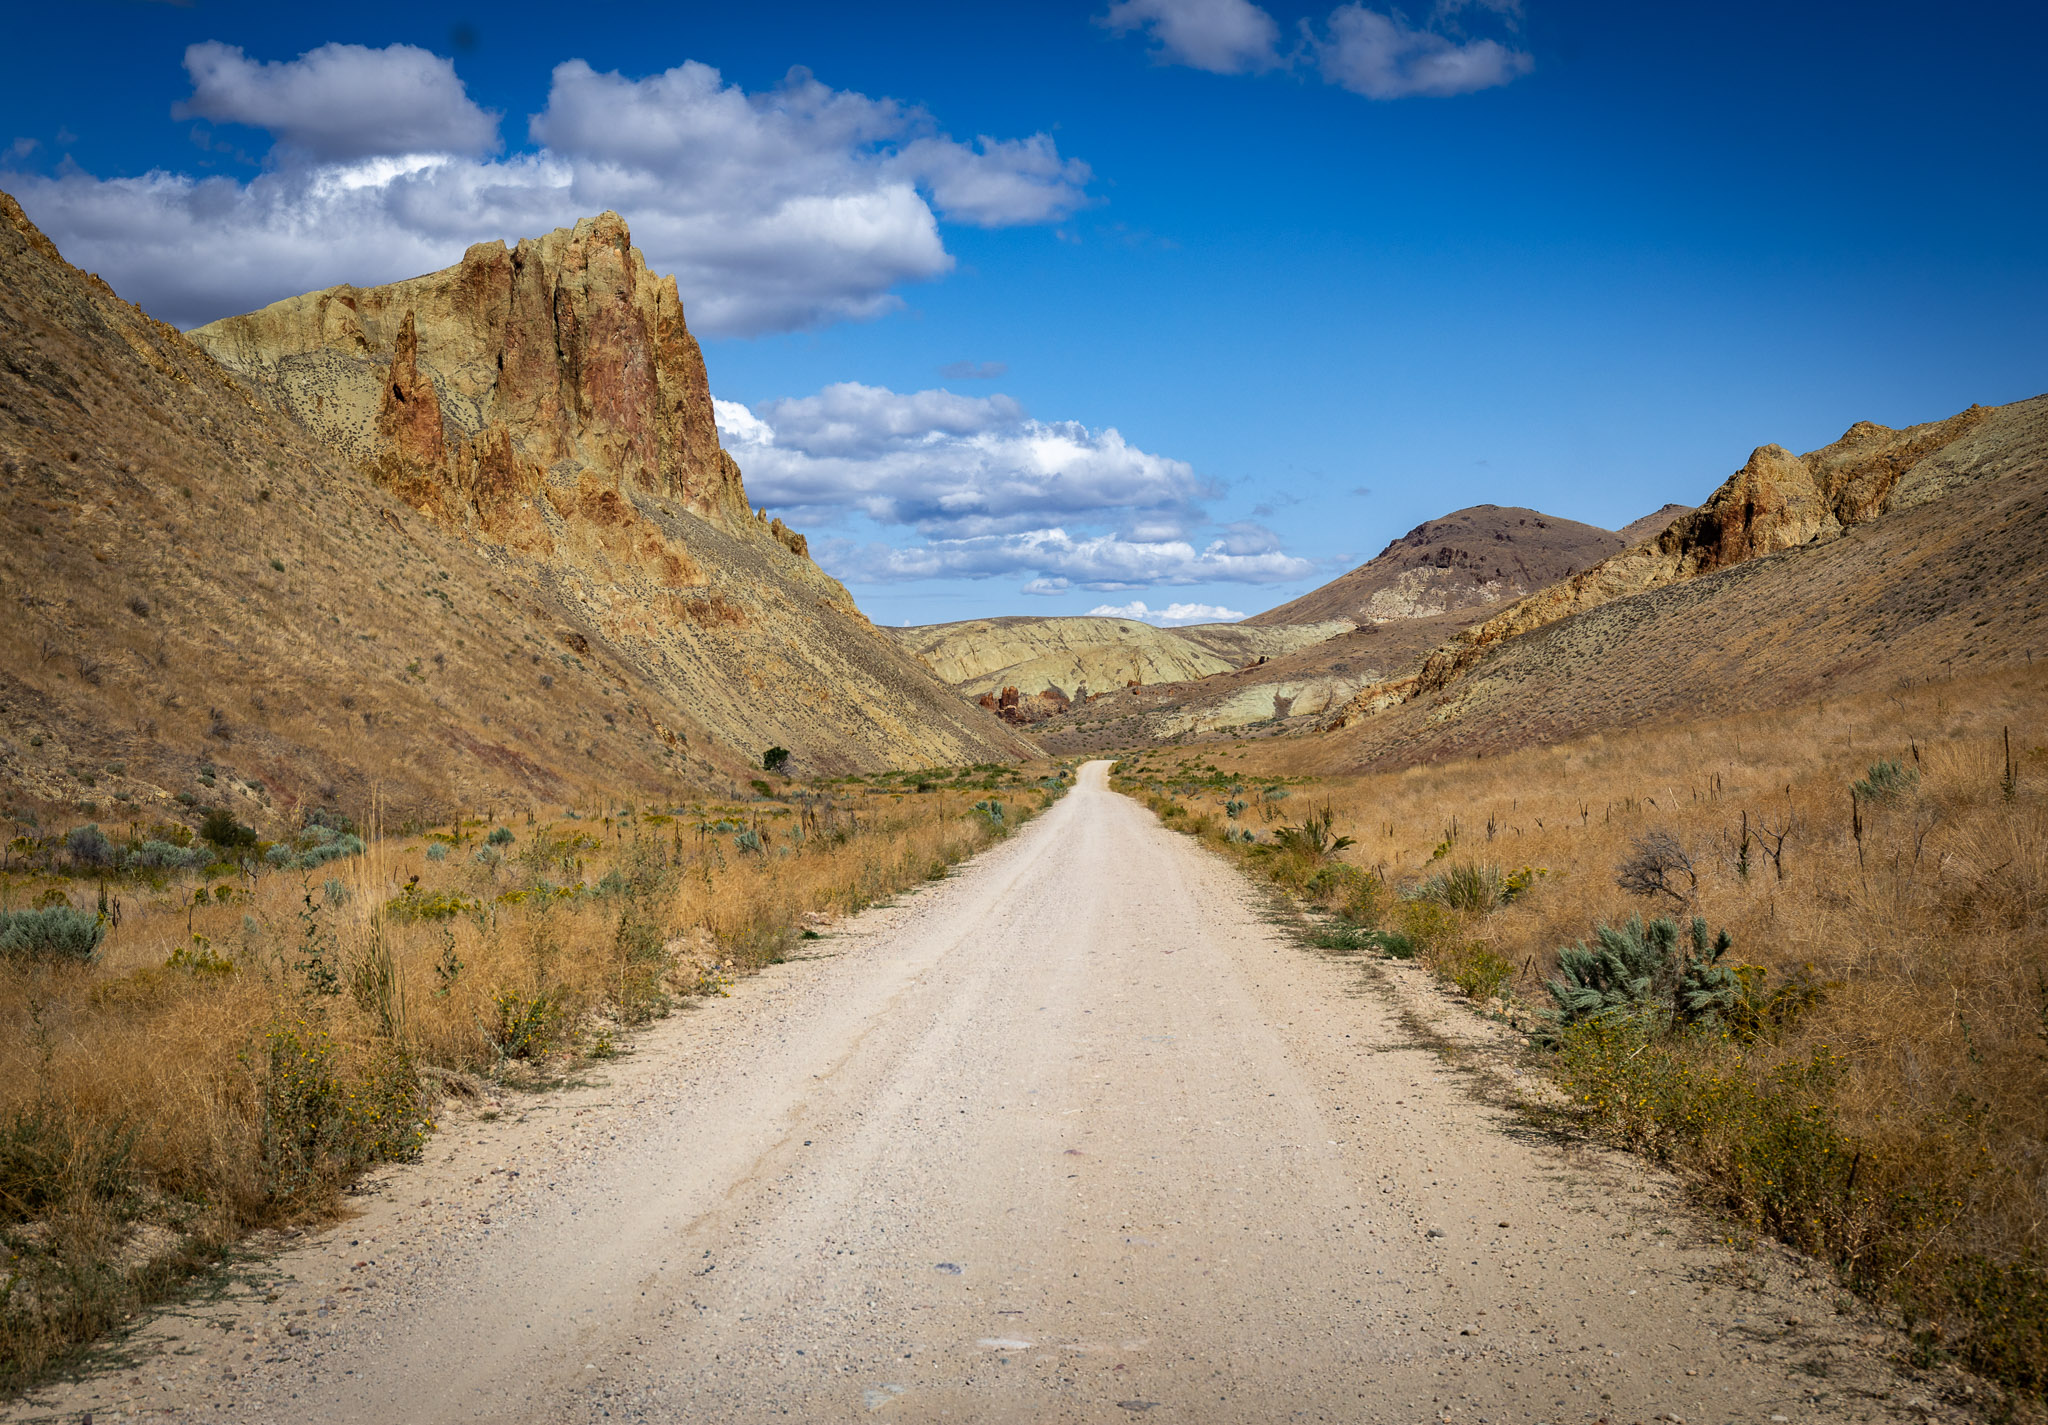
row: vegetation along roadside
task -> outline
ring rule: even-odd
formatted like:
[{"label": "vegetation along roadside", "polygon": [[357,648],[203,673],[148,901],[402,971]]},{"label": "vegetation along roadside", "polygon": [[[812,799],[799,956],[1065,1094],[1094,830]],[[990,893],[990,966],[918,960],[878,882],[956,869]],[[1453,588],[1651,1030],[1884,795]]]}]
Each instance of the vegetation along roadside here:
[{"label": "vegetation along roadside", "polygon": [[810,785],[762,780],[755,800],[648,809],[619,798],[552,816],[480,814],[388,836],[332,811],[315,812],[274,842],[217,808],[188,825],[16,827],[0,883],[0,1389],[20,1389],[214,1263],[248,1231],[332,1215],[345,1186],[371,1164],[417,1156],[446,1094],[475,1093],[479,1078],[538,1089],[622,1050],[627,1034],[688,998],[723,994],[737,977],[779,960],[817,925],[936,878],[1052,803],[1071,783],[1068,771],[987,765],[844,778]]},{"label": "vegetation along roadside", "polygon": [[1899,1315],[1923,1363],[1948,1359],[1997,1384],[2013,1411],[2040,1414],[2048,1382],[2048,724],[2041,716],[2048,673],[2030,668],[1799,707],[1348,778],[1285,778],[1243,748],[1157,748],[1120,761],[1115,785],[1327,915],[1326,943],[1421,961],[1487,1013],[1524,1031],[1585,1130],[1672,1166],[1720,1207],[1835,1267],[1846,1286]]}]

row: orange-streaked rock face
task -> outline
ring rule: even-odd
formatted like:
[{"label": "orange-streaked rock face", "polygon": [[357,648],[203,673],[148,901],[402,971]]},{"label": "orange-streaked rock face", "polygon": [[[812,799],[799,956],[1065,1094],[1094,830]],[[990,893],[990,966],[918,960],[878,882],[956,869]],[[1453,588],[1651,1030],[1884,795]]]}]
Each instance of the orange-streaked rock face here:
[{"label": "orange-streaked rock face", "polygon": [[[719,446],[702,352],[687,328],[674,280],[651,274],[620,216],[609,212],[508,248],[501,241],[474,245],[454,268],[378,288],[328,288],[200,328],[189,335],[225,364],[268,388],[288,410],[415,507],[446,521],[473,518],[487,534],[509,538],[521,523],[517,510],[550,479],[574,486],[592,472],[625,494],[635,489],[681,501],[689,510],[737,534],[754,525],[737,465]],[[772,535],[794,553],[807,553],[800,535],[781,529]]]},{"label": "orange-streaked rock face", "polygon": [[618,215],[607,213],[517,244],[477,243],[452,268],[376,288],[333,287],[212,324],[189,335],[265,403],[282,408],[327,448],[461,542],[478,544],[498,578],[490,597],[537,610],[577,635],[572,671],[637,684],[666,698],[666,726],[690,725],[697,744],[735,748],[753,766],[766,746],[790,747],[809,771],[1022,758],[1032,749],[996,719],[961,701],[862,615],[846,589],[810,559],[804,536],[749,505],[740,470],[719,444],[706,370],[672,280],[651,274]]}]

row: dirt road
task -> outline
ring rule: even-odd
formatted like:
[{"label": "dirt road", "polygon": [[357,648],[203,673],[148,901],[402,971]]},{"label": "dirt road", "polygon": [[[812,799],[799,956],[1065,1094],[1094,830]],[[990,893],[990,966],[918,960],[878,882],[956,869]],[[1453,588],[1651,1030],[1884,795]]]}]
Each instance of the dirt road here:
[{"label": "dirt road", "polygon": [[661,1027],[594,1087],[506,1106],[436,1140],[428,1163],[387,1172],[357,1218],[286,1255],[273,1300],[249,1294],[159,1323],[160,1351],[139,1368],[61,1388],[18,1415],[82,1411],[278,1422],[686,1420],[1229,1421],[1796,1421],[1904,1416],[1910,1394],[1855,1337],[1871,1329],[1770,1251],[1740,1261],[1707,1239],[1667,1182],[1621,1159],[1546,1143],[1485,1102],[1400,1013],[1418,986],[1302,947],[1236,873],[1107,788],[1098,762],[1064,802],[955,876],[812,945],[818,950]]}]

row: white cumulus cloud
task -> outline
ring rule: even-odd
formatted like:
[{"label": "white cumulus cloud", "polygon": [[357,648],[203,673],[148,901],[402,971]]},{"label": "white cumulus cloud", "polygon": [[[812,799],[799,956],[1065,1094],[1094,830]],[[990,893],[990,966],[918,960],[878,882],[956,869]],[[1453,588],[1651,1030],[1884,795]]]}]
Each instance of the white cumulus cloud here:
[{"label": "white cumulus cloud", "polygon": [[450,265],[471,242],[536,235],[609,207],[624,214],[652,267],[675,274],[694,328],[705,334],[752,334],[876,316],[898,305],[897,286],[942,277],[954,264],[939,231],[941,220],[989,227],[1058,222],[1087,202],[1088,166],[1060,155],[1050,137],[952,139],[923,109],[827,86],[799,68],[773,89],[749,93],[698,62],[635,79],[572,60],[555,67],[546,106],[528,121],[534,150],[495,159],[496,119],[469,101],[450,63],[412,47],[325,46],[292,62],[259,64],[227,45],[195,45],[187,56],[195,87],[186,112],[266,128],[276,140],[262,172],[247,180],[163,171],[104,180],[66,165],[52,176],[0,172],[0,180],[68,256],[159,316],[186,326],[335,283],[377,284]]},{"label": "white cumulus cloud", "polygon": [[355,44],[326,44],[289,62],[251,61],[239,47],[208,41],[188,47],[184,61],[194,89],[190,98],[176,107],[175,115],[250,126],[269,131],[278,142],[321,160],[346,160],[375,155],[418,153],[483,154],[499,150],[498,116],[471,102],[450,60],[402,43],[378,50]]},{"label": "white cumulus cloud", "polygon": [[1301,578],[1314,566],[1287,553],[1270,532],[1251,524],[1228,524],[1197,540],[1207,521],[1199,502],[1219,492],[1186,462],[1132,446],[1116,429],[1034,418],[1008,395],[965,396],[941,389],[904,393],[857,383],[840,383],[806,397],[747,405],[714,402],[722,439],[742,467],[752,498],[802,526],[837,525],[854,516],[916,532],[923,540],[906,546],[826,536],[812,540],[821,562],[846,578],[893,581],[946,577],[1022,577],[1025,593],[1054,594],[1076,587],[1111,591],[1214,581],[1269,583]]},{"label": "white cumulus cloud", "polygon": [[1162,609],[1150,609],[1141,599],[1120,605],[1103,604],[1089,610],[1089,616],[1135,619],[1161,626],[1178,626],[1201,623],[1233,622],[1246,617],[1246,613],[1211,604],[1175,602]]},{"label": "white cumulus cloud", "polygon": [[933,540],[907,549],[876,544],[861,546],[838,540],[821,541],[823,563],[842,577],[880,581],[901,581],[948,577],[1034,576],[1026,592],[1054,592],[1076,587],[1103,592],[1136,590],[1162,585],[1226,582],[1277,583],[1306,577],[1315,570],[1312,563],[1277,550],[1256,555],[1233,555],[1215,540],[1199,546],[1188,540],[1133,540],[1113,534],[1079,535],[1054,527],[1006,535]]},{"label": "white cumulus cloud", "polygon": [[1319,65],[1326,80],[1367,97],[1384,100],[1416,96],[1447,97],[1503,85],[1533,69],[1532,57],[1487,38],[1459,41],[1432,31],[1408,27],[1401,19],[1353,3],[1336,8],[1328,18],[1327,37],[1316,44]]},{"label": "white cumulus cloud", "polygon": [[1184,461],[1147,452],[1128,443],[1116,429],[1034,419],[1008,395],[964,396],[940,388],[909,393],[849,382],[829,386],[812,396],[763,403],[751,411],[721,402],[717,407],[721,429],[758,503],[799,512],[853,508],[878,523],[909,526],[931,537],[957,539],[1045,531],[1053,521],[1114,517],[1124,524],[1141,524],[1148,536],[1178,535],[1199,519],[1194,503],[1214,490]]},{"label": "white cumulus cloud", "polygon": [[1226,75],[1295,67],[1311,59],[1324,81],[1376,100],[1459,95],[1508,83],[1534,69],[1532,56],[1492,38],[1463,36],[1459,16],[1472,8],[1492,13],[1512,30],[1520,17],[1520,0],[1439,0],[1427,25],[1412,26],[1396,8],[1382,13],[1354,0],[1331,10],[1320,33],[1307,21],[1301,22],[1301,42],[1293,52],[1283,53],[1278,46],[1279,29],[1271,14],[1247,0],[1115,0],[1098,22],[1118,32],[1144,31],[1154,40],[1157,59]]},{"label": "white cumulus cloud", "polygon": [[1268,13],[1246,0],[1116,0],[1099,22],[1121,34],[1143,28],[1155,42],[1158,59],[1224,75],[1271,69],[1281,62],[1277,49],[1279,27]]}]

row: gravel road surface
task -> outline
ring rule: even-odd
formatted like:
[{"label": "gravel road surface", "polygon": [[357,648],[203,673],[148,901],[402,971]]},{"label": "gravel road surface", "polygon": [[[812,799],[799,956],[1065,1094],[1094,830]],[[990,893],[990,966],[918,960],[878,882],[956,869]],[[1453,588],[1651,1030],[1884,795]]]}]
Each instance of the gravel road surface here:
[{"label": "gravel road surface", "polygon": [[796,959],[658,1027],[587,1088],[500,1100],[501,1116],[459,1118],[417,1164],[381,1173],[348,1222],[283,1247],[270,1285],[167,1314],[145,1331],[138,1365],[62,1385],[8,1410],[9,1417],[310,1422],[928,1420],[983,1421],[1812,1421],[1951,1415],[1884,1362],[1891,1341],[1786,1253],[1729,1248],[1664,1177],[1619,1156],[1548,1142],[1504,1105],[1504,1039],[1405,971],[1306,950],[1259,890],[1105,784],[1106,763],[1091,763],[1067,799],[944,882],[842,924]]}]

